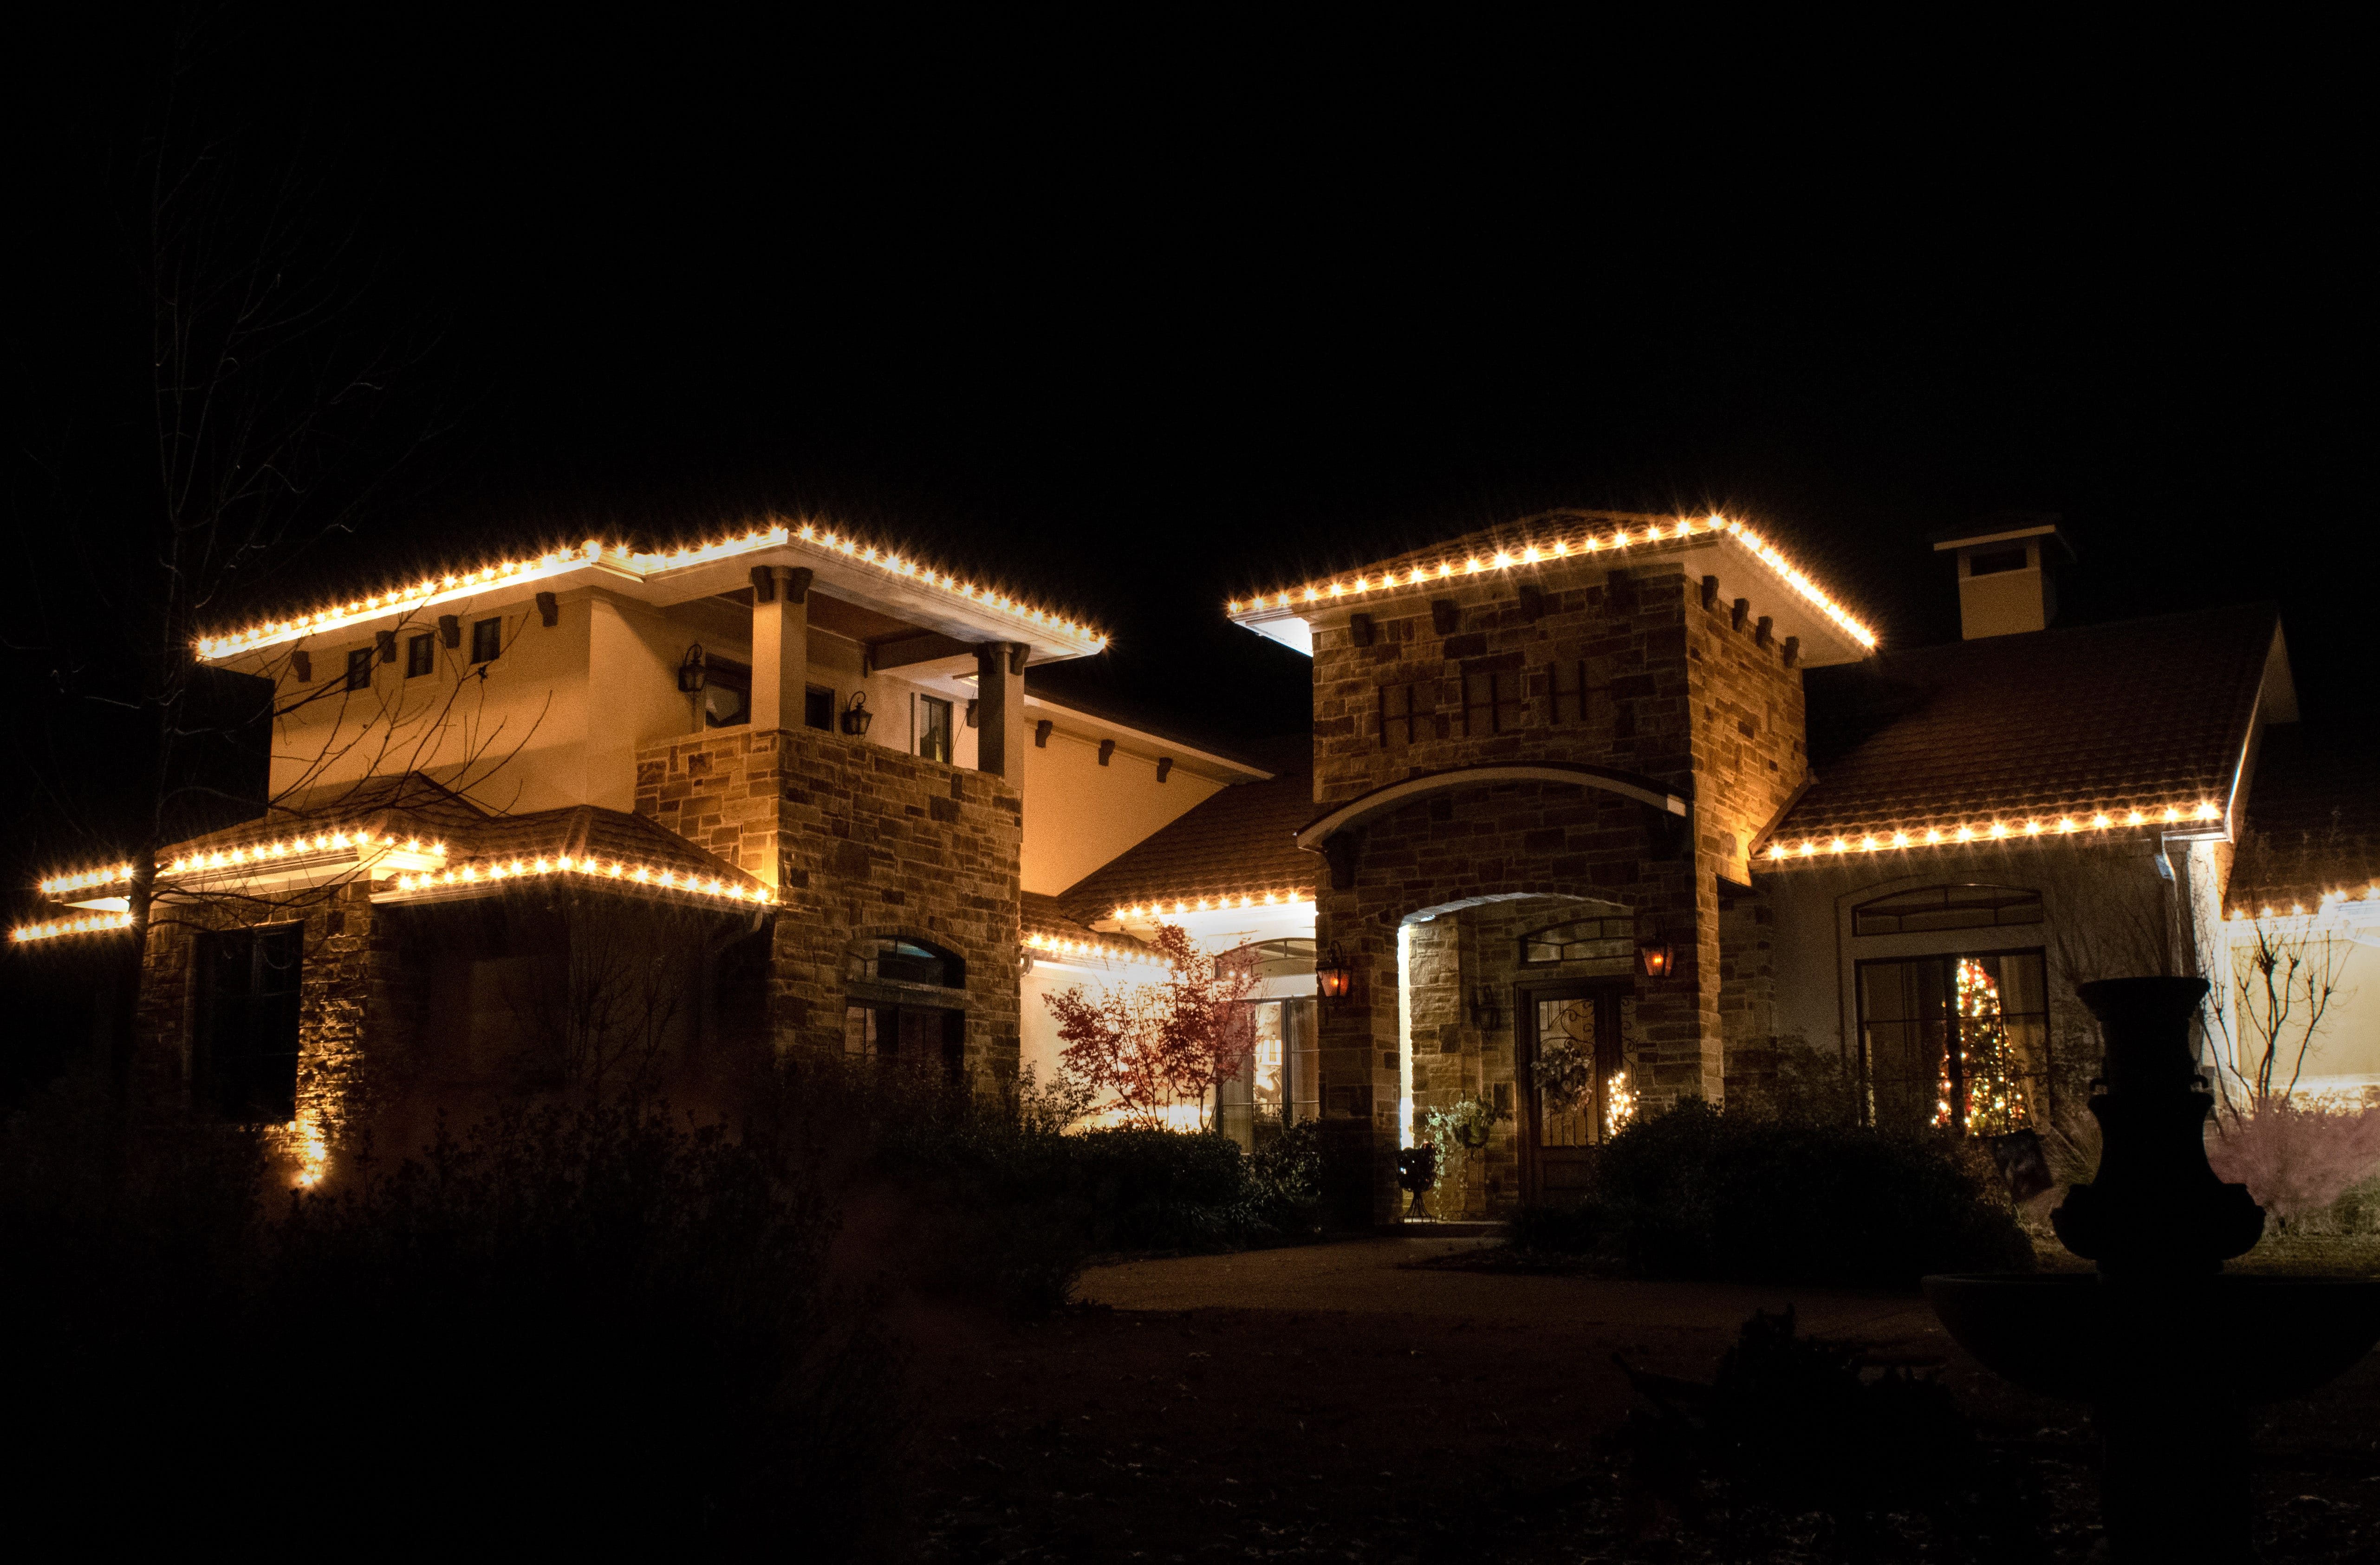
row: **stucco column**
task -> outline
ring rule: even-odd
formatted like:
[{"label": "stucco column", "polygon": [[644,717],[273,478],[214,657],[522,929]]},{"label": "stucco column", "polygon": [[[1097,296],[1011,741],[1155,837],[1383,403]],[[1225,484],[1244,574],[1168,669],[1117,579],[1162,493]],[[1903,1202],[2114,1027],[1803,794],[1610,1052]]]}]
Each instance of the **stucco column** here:
[{"label": "stucco column", "polygon": [[812,573],[807,568],[755,566],[750,574],[753,585],[751,723],[754,731],[803,727],[803,705],[807,689],[807,594]]},{"label": "stucco column", "polygon": [[998,775],[1021,790],[1024,772],[1026,722],[1024,709],[1024,672],[1028,648],[1023,643],[986,642],[977,649],[978,685],[977,734],[978,770]]}]

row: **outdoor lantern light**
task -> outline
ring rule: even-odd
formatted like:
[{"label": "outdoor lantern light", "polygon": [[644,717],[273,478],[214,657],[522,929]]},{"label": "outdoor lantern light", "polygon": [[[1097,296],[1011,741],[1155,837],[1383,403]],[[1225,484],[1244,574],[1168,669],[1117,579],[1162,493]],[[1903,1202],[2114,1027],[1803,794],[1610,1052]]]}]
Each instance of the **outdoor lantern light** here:
[{"label": "outdoor lantern light", "polygon": [[1335,941],[1325,962],[1317,966],[1318,991],[1322,998],[1331,1000],[1343,999],[1350,990],[1353,973]]},{"label": "outdoor lantern light", "polygon": [[698,643],[690,646],[678,670],[678,687],[682,692],[693,694],[701,692],[705,687],[705,653]]},{"label": "outdoor lantern light", "polygon": [[866,735],[873,715],[867,710],[865,692],[854,692],[845,710],[841,715],[842,732],[856,736]]},{"label": "outdoor lantern light", "polygon": [[1670,977],[1673,970],[1674,953],[1671,946],[1657,933],[1637,947],[1637,955],[1640,972],[1645,977],[1657,978]]}]

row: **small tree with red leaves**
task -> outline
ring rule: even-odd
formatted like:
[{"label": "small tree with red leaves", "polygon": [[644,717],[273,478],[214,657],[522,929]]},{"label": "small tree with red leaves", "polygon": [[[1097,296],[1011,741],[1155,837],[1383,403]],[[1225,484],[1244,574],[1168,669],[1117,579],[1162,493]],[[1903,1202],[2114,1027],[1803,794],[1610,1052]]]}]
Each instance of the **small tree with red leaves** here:
[{"label": "small tree with red leaves", "polygon": [[1255,1039],[1253,1009],[1243,1003],[1257,982],[1253,965],[1231,952],[1220,957],[1198,952],[1180,926],[1160,925],[1153,943],[1170,968],[1163,981],[1114,987],[1094,1000],[1080,988],[1042,997],[1058,1021],[1064,1068],[1112,1099],[1099,1106],[1139,1126],[1159,1126],[1166,1108],[1187,1101],[1203,1105],[1220,1083],[1237,1077],[1253,1053]]}]

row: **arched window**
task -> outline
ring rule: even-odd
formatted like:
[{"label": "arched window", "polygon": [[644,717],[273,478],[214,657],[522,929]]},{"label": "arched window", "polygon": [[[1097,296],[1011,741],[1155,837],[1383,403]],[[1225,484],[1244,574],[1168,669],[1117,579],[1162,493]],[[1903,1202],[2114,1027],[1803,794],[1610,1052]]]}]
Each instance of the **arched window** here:
[{"label": "arched window", "polygon": [[1853,934],[1861,936],[1900,934],[1987,927],[2038,925],[2045,918],[2039,892],[2000,886],[1966,884],[1933,886],[1890,894],[1857,905],[1853,911]]},{"label": "arched window", "polygon": [[1522,938],[1522,961],[1526,964],[1547,964],[1600,959],[1633,959],[1634,928],[1633,916],[1620,916],[1579,919],[1531,932]]},{"label": "arched window", "polygon": [[874,952],[867,960],[867,977],[884,981],[929,985],[954,989],[965,987],[964,960],[954,952],[917,940],[897,938],[873,940]]}]

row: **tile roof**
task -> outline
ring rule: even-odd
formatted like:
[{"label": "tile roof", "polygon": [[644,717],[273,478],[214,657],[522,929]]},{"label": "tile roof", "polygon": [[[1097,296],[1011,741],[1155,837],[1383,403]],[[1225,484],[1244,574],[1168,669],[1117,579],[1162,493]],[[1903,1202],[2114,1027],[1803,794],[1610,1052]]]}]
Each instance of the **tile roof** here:
[{"label": "tile roof", "polygon": [[761,882],[719,856],[689,842],[644,817],[594,807],[580,806],[491,819],[469,842],[464,853],[449,843],[449,863],[458,867],[470,860],[512,861],[566,855],[638,866],[707,881],[713,879],[751,892],[761,888]]},{"label": "tile roof", "polygon": [[1060,897],[1028,892],[1020,893],[1020,940],[1028,946],[1047,945],[1062,952],[1091,954],[1105,952],[1132,960],[1150,960],[1154,950],[1145,942],[1126,935],[1097,932],[1067,914]]},{"label": "tile roof", "polygon": [[479,807],[417,771],[320,786],[285,799],[260,818],[170,844],[164,856],[242,845],[301,831],[368,828],[380,834],[455,842],[467,839],[492,819]]},{"label": "tile roof", "polygon": [[[631,877],[641,867],[655,883],[662,876],[751,895],[765,889],[760,881],[727,861],[640,816],[581,805],[515,815],[492,815],[417,772],[313,790],[260,819],[174,844],[167,859],[268,843],[294,833],[365,831],[371,835],[443,843],[444,869],[557,860],[561,855],[622,865]],[[503,880],[474,881],[470,894],[481,894]],[[461,894],[457,888],[440,887],[435,894]]]},{"label": "tile roof", "polygon": [[2226,809],[2277,625],[2274,610],[2260,605],[2000,637],[1879,655],[1864,665],[1813,671],[1806,676],[1814,780],[1759,848],[1861,840],[1869,835],[2005,825],[2013,831],[2106,811],[2119,823],[2135,808],[2160,823],[2168,806],[2191,815],[2204,802]]},{"label": "tile roof", "polygon": [[2317,749],[2297,724],[2270,728],[2264,736],[2248,802],[2248,830],[2233,867],[2226,896],[2227,907],[2259,912],[2267,905],[2286,914],[2293,904],[2313,911],[2326,894],[2338,892],[2358,901],[2380,893],[2380,756]]},{"label": "tile roof", "polygon": [[1266,764],[1277,773],[1272,781],[1229,785],[1067,890],[1057,899],[1066,914],[1085,925],[1111,918],[1117,907],[1152,902],[1293,891],[1311,897],[1322,860],[1294,845],[1293,835],[1314,814],[1310,742],[1301,739],[1266,749]]}]

